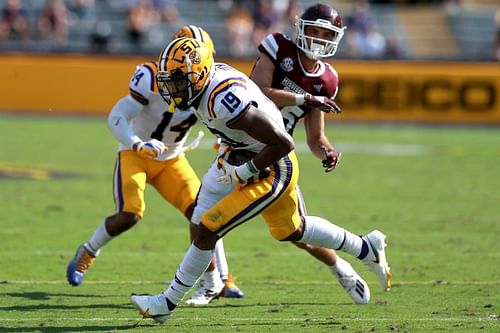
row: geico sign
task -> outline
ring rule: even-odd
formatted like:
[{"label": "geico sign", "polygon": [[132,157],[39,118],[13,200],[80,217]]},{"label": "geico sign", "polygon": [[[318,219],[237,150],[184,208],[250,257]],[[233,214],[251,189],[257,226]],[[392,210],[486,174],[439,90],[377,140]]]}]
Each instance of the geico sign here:
[{"label": "geico sign", "polygon": [[383,111],[407,111],[413,109],[421,109],[432,112],[437,111],[445,112],[458,109],[467,112],[489,112],[497,109],[499,91],[494,82],[488,81],[483,78],[463,80],[449,79],[423,79],[418,80],[404,79],[400,77],[374,78],[359,78],[345,76],[341,79],[338,100],[341,105],[354,111],[362,109],[366,107],[379,109]]}]

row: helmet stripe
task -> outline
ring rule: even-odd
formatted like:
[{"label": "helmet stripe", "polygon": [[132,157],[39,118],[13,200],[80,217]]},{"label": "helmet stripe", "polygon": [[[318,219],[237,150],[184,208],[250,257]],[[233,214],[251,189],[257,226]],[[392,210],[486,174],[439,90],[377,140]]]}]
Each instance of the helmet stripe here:
[{"label": "helmet stripe", "polygon": [[193,38],[196,39],[200,40],[204,42],[205,42],[205,39],[199,27],[193,25],[189,25],[189,27],[191,31]]}]

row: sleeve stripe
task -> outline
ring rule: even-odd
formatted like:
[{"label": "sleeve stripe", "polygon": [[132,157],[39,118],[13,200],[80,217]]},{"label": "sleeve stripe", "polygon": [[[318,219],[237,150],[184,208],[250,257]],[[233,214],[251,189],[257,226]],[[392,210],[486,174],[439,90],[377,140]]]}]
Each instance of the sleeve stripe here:
[{"label": "sleeve stripe", "polygon": [[241,78],[229,78],[219,83],[212,91],[209,96],[208,109],[209,114],[212,118],[216,118],[216,116],[213,110],[215,98],[222,92],[228,89],[232,86],[234,85],[238,85],[246,88],[246,83],[245,79]]},{"label": "sleeve stripe", "polygon": [[143,105],[147,105],[149,104],[149,100],[140,93],[137,91],[131,88],[130,89],[130,95],[137,101],[141,104]]},{"label": "sleeve stripe", "polygon": [[155,62],[149,62],[142,65],[149,70],[151,76],[150,85],[151,85],[150,88],[152,92],[157,92],[158,94],[158,89],[156,84],[156,78],[157,66]]},{"label": "sleeve stripe", "polygon": [[266,52],[273,60],[277,60],[278,45],[276,41],[272,35],[270,35],[263,40],[261,44],[262,49],[266,51]]}]

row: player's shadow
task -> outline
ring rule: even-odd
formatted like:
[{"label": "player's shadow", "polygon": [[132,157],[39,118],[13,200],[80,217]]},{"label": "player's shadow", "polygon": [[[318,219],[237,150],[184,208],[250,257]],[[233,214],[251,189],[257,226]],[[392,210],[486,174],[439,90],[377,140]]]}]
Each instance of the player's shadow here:
[{"label": "player's shadow", "polygon": [[96,304],[74,305],[62,305],[46,304],[24,305],[0,306],[0,313],[4,311],[27,311],[25,312],[33,311],[56,310],[66,310],[89,309],[132,309],[132,306],[127,303],[125,304]]},{"label": "player's shadow", "polygon": [[89,298],[101,298],[108,297],[103,295],[83,294],[79,294],[57,293],[35,292],[10,292],[8,293],[0,293],[2,295],[10,297],[21,298],[32,300],[49,300],[53,297],[68,297]]},{"label": "player's shadow", "polygon": [[[222,304],[212,303],[208,306],[202,307],[196,307],[196,310],[200,310],[207,309],[207,310],[215,308],[246,308],[269,307],[273,307],[304,306],[318,306],[320,307],[336,305],[344,305],[337,303],[329,303],[325,302],[321,303],[317,302],[284,302],[282,303],[248,303],[244,304],[230,303]],[[180,306],[185,309],[194,308],[187,305]],[[347,306],[353,303],[345,303]]]}]

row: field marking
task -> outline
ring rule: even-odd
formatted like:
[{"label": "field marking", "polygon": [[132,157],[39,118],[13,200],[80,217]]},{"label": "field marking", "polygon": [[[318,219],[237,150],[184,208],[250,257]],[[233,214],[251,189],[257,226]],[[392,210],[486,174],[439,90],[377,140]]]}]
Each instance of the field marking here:
[{"label": "field marking", "polygon": [[[440,285],[447,286],[451,286],[455,285],[460,286],[491,286],[500,285],[500,281],[493,280],[495,281],[392,281],[392,287],[405,286]],[[95,285],[166,285],[170,283],[170,281],[146,280],[141,281],[109,280],[104,280],[92,281],[86,280],[84,284]],[[306,281],[270,280],[261,280],[257,281],[253,280],[247,280],[243,283],[246,285],[324,285],[326,281]],[[0,285],[51,285],[68,284],[67,280],[47,280],[43,281],[17,280],[1,280]]]},{"label": "field marking", "polygon": [[[486,317],[480,317],[476,318],[466,317],[424,318],[342,318],[332,317],[310,318],[298,318],[294,317],[284,318],[264,318],[260,317],[240,318],[242,317],[229,318],[225,317],[225,321],[245,322],[256,321],[268,321],[273,322],[277,321],[282,322],[319,322],[336,320],[340,322],[345,321],[355,322],[366,321],[394,321],[399,320],[420,322],[433,321],[440,321],[445,322],[452,321],[471,322],[494,321],[499,321],[499,317],[495,316],[490,316]],[[135,317],[127,318],[119,317],[121,318],[97,317],[91,318],[69,317],[48,318],[44,317],[34,317],[21,319],[11,318],[0,318],[0,322],[14,322],[47,321],[62,322],[71,321],[75,322],[128,321],[141,321],[144,319]],[[173,317],[168,319],[168,322],[177,321],[184,321],[188,320],[195,321],[206,321],[206,317],[199,317]]]}]

